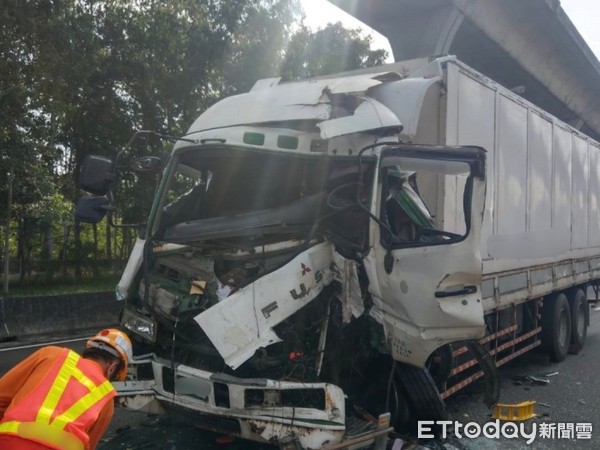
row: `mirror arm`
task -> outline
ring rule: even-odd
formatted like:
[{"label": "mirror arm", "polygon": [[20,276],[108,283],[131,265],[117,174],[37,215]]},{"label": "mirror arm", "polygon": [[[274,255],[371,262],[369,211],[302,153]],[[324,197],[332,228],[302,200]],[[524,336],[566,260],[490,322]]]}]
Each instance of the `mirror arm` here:
[{"label": "mirror arm", "polygon": [[137,130],[129,140],[125,146],[117,154],[113,163],[113,172],[116,172],[116,168],[119,167],[118,164],[122,156],[126,151],[130,149],[133,144],[139,136],[153,135],[163,139],[174,141],[184,141],[196,144],[199,142],[193,139],[162,134],[151,130]]},{"label": "mirror arm", "polygon": [[109,203],[105,208],[107,211],[107,219],[110,226],[116,228],[135,228],[146,225],[146,223],[132,224],[118,224],[114,222],[113,217],[113,213],[117,210],[114,206],[114,199],[112,189],[109,189],[107,196]]},{"label": "mirror arm", "polygon": [[[175,141],[184,141],[196,144],[199,142],[193,139],[162,134],[151,130],[137,130],[122,149],[118,152],[113,162],[112,168],[113,182],[117,179],[116,173],[119,166],[119,162],[125,153],[125,152],[129,150],[138,137],[148,135],[152,135],[164,139]],[[134,228],[146,225],[146,223],[134,224],[116,224],[113,219],[113,213],[115,209],[113,206],[114,200],[112,192],[112,187],[109,187],[107,196],[111,205],[107,207],[107,215],[110,226],[117,228]]]},{"label": "mirror arm", "polygon": [[139,136],[143,135],[154,134],[154,132],[149,130],[137,130],[132,136],[127,143],[117,154],[113,162],[113,173],[115,173],[119,162],[123,154],[128,150],[129,150],[137,138]]}]

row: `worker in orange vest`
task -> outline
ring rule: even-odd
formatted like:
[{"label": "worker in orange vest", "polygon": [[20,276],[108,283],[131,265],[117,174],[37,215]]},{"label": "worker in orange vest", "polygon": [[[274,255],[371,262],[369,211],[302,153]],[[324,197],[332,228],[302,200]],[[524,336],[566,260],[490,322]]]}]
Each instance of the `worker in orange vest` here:
[{"label": "worker in orange vest", "polygon": [[94,449],[111,421],[114,410],[113,399],[116,393],[111,381],[124,381],[127,371],[128,363],[132,357],[132,343],[125,333],[115,329],[105,329],[88,340],[82,356],[67,348],[52,346],[42,348],[20,363],[0,379],[0,449],[21,450],[83,450]]}]

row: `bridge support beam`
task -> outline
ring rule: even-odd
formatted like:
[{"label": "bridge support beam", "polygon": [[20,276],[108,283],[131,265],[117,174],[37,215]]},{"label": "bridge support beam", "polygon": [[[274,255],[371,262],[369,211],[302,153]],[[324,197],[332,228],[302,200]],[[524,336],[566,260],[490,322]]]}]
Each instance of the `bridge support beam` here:
[{"label": "bridge support beam", "polygon": [[580,128],[596,139],[600,138],[600,79],[600,64],[561,7],[559,0],[329,0],[388,38],[397,61],[448,54],[452,54],[486,75],[510,88],[521,85],[526,88],[524,97],[568,123],[582,117],[586,123]]}]

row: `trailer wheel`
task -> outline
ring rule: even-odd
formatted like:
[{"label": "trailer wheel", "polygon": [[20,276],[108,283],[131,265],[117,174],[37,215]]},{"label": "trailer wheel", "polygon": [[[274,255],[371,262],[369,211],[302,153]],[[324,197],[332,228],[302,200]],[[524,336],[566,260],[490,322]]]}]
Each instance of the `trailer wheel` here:
[{"label": "trailer wheel", "polygon": [[414,426],[418,420],[447,420],[449,416],[446,406],[440,395],[435,383],[427,369],[418,368],[404,364],[398,363],[395,375],[396,380],[408,402],[412,425]]},{"label": "trailer wheel", "polygon": [[574,354],[578,354],[584,346],[587,335],[588,314],[589,312],[586,295],[582,289],[575,289],[569,299],[569,303],[572,320],[571,331],[571,340],[569,349],[569,353]]},{"label": "trailer wheel", "polygon": [[571,339],[571,327],[572,323],[568,300],[564,293],[558,293],[545,298],[541,313],[541,323],[542,329],[540,335],[542,347],[549,355],[551,360],[557,362],[564,360],[569,350]]}]

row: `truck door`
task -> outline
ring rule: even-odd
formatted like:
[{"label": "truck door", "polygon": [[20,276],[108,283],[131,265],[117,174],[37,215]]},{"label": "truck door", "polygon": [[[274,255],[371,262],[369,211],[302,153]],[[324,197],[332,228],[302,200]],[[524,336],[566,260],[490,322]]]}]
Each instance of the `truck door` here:
[{"label": "truck door", "polygon": [[475,147],[437,147],[400,145],[385,148],[380,155],[376,195],[371,206],[373,214],[379,218],[379,223],[372,222],[371,234],[371,250],[365,261],[373,303],[372,316],[383,325],[387,343],[394,359],[422,367],[431,353],[438,347],[454,341],[481,338],[484,332],[484,315],[481,292],[482,265],[480,251],[481,229],[485,195],[485,150]]}]

